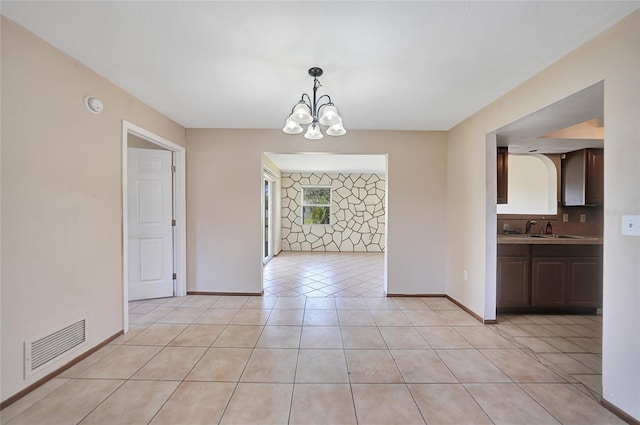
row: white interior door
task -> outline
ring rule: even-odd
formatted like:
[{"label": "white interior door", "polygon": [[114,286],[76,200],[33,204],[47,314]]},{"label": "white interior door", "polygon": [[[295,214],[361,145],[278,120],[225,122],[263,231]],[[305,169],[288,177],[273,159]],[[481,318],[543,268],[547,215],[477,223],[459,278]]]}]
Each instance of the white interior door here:
[{"label": "white interior door", "polygon": [[174,283],[173,276],[174,270],[172,212],[173,207],[172,194],[172,152],[164,150],[156,150],[128,148],[128,175],[128,261],[129,301],[134,300],[174,296]]}]

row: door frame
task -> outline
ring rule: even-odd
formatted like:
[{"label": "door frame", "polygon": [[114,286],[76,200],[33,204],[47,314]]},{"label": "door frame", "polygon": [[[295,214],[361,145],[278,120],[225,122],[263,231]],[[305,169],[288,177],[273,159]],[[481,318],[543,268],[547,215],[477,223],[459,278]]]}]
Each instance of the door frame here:
[{"label": "door frame", "polygon": [[123,119],[122,124],[122,277],[123,299],[123,332],[129,332],[128,298],[128,207],[127,203],[128,189],[127,163],[128,159],[128,135],[133,135],[173,152],[176,170],[174,174],[174,189],[173,205],[176,223],[174,236],[174,250],[176,281],[175,296],[186,296],[186,166],[186,149],[181,146]]},{"label": "door frame", "polygon": [[265,243],[264,237],[265,219],[265,215],[264,213],[266,205],[264,197],[264,184],[265,180],[269,181],[269,212],[270,216],[269,234],[270,238],[269,245],[269,255],[264,256],[264,247],[263,250],[263,264],[267,264],[276,254],[275,243],[276,236],[275,229],[276,221],[275,216],[275,201],[277,176],[268,168],[264,166],[263,173],[263,177],[262,181],[263,185],[262,198],[262,220],[263,242],[263,248]]}]

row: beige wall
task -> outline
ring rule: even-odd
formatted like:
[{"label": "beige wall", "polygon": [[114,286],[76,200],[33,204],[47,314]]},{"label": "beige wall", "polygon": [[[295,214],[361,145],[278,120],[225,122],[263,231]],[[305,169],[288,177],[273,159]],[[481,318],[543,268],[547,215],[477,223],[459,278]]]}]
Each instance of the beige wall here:
[{"label": "beige wall", "polygon": [[168,150],[160,146],[155,144],[129,133],[127,141],[128,141],[127,146],[130,148],[137,148],[155,150]]},{"label": "beige wall", "polygon": [[313,152],[355,154],[388,154],[388,211],[387,268],[389,293],[444,294],[445,258],[442,242],[446,237],[444,227],[446,216],[445,177],[446,148],[444,132],[360,131],[351,131],[345,136],[336,138],[326,137],[319,141],[309,141],[300,136],[287,135],[278,130],[236,130],[188,129],[187,180],[188,263],[189,291],[218,292],[258,292],[262,291],[261,242],[261,164],[262,152],[286,153]]},{"label": "beige wall", "polygon": [[[87,315],[88,349],[123,329],[121,207],[122,120],[125,119],[181,145],[185,146],[185,133],[183,128],[9,20],[2,16],[1,63],[2,109],[2,154],[1,175],[2,255],[1,288],[2,356],[1,365],[2,401],[42,377],[42,373],[23,380],[23,341],[55,330],[67,321]],[[90,93],[104,102],[104,111],[96,116],[85,109],[83,98]]]},{"label": "beige wall", "polygon": [[[604,304],[603,369],[604,398],[640,421],[640,282],[640,239],[620,235],[621,214],[640,214],[640,48],[640,12],[636,12],[616,26],[591,41],[448,132],[447,191],[448,197],[447,254],[447,293],[486,318],[491,318],[495,312],[495,138],[487,137],[488,133],[604,79],[606,132],[605,140]],[[469,270],[469,280],[462,279],[462,271]]]}]

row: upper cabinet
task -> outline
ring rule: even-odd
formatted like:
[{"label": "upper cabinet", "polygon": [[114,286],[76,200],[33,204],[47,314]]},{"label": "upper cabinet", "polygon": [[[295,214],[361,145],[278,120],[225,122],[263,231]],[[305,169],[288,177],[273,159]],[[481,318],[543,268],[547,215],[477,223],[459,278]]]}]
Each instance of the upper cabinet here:
[{"label": "upper cabinet", "polygon": [[508,147],[498,147],[497,150],[497,204],[508,204]]},{"label": "upper cabinet", "polygon": [[581,206],[602,205],[604,201],[604,156],[603,149],[584,149],[578,151],[567,153],[565,159],[562,160],[562,201],[564,206]]}]

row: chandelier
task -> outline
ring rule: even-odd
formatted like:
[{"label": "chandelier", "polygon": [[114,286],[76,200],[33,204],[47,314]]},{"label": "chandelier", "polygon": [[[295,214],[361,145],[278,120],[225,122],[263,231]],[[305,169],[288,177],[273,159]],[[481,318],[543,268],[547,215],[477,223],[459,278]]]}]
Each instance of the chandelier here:
[{"label": "chandelier", "polygon": [[287,134],[299,134],[303,132],[303,125],[309,124],[304,137],[308,139],[322,139],[323,135],[320,129],[320,125],[328,127],[326,130],[327,135],[334,136],[340,136],[347,133],[342,123],[342,119],[339,115],[337,109],[331,100],[330,96],[325,94],[317,98],[317,89],[322,86],[318,78],[323,74],[323,70],[318,67],[313,67],[309,69],[308,74],[314,78],[313,91],[313,99],[306,93],[302,94],[301,98],[298,102],[292,109],[291,113],[286,120],[283,132]]}]

